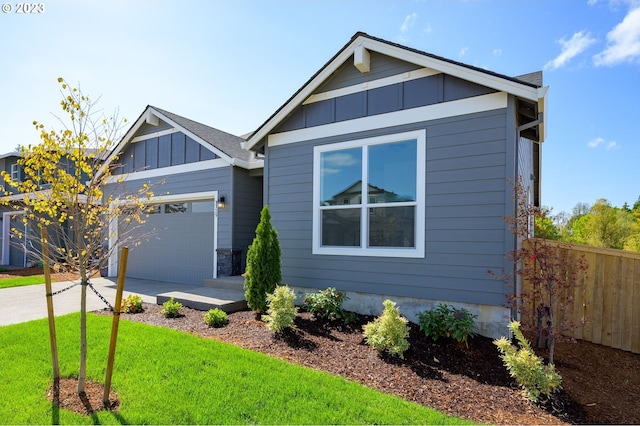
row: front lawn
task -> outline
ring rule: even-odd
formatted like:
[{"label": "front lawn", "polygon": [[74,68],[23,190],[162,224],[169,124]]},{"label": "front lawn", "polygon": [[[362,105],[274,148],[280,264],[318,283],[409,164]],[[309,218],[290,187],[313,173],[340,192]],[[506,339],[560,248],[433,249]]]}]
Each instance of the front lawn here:
[{"label": "front lawn", "polygon": [[[290,364],[272,357],[215,341],[168,329],[121,320],[112,386],[122,401],[118,412],[101,411],[91,416],[83,416],[53,407],[46,396],[51,380],[51,360],[46,319],[22,324],[0,327],[0,363],[3,369],[0,388],[0,424],[43,424],[48,423],[79,424],[370,424],[460,424],[465,422],[393,396],[387,395],[336,376]],[[88,379],[103,382],[112,318],[90,314],[88,318]],[[79,350],[79,313],[56,318],[61,374],[65,378],[77,371]]]},{"label": "front lawn", "polygon": [[18,276],[11,278],[0,279],[0,289],[15,287],[33,285],[40,284],[44,284],[45,282],[44,276],[40,275],[35,275],[31,276]]}]

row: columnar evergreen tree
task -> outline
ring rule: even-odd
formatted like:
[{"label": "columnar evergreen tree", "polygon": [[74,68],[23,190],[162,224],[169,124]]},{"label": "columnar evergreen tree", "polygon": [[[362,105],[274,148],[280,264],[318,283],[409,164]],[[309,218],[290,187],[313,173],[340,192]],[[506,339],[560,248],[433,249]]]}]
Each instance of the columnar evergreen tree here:
[{"label": "columnar evergreen tree", "polygon": [[245,295],[249,308],[259,314],[265,313],[267,309],[267,294],[272,293],[281,281],[281,252],[276,229],[271,224],[271,217],[268,205],[264,206],[261,212],[261,218],[256,230],[256,236],[248,250],[244,285]]},{"label": "columnar evergreen tree", "polygon": [[[90,275],[104,266],[119,244],[130,244],[135,226],[144,222],[146,201],[154,195],[147,183],[132,194],[124,196],[105,194],[105,188],[110,184],[111,194],[123,179],[115,179],[111,173],[118,166],[117,161],[103,166],[105,158],[118,141],[120,130],[126,121],[118,119],[117,114],[106,116],[94,109],[95,104],[77,88],[71,87],[60,77],[62,100],[60,104],[68,120],[60,120],[64,127],[61,131],[45,130],[44,125],[34,120],[33,124],[41,139],[38,145],[22,146],[18,163],[21,168],[21,179],[14,179],[10,173],[3,171],[4,195],[0,202],[18,211],[23,223],[23,227],[11,229],[12,240],[26,241],[22,247],[32,261],[42,260],[42,248],[45,244],[50,254],[49,262],[54,270],[65,270],[75,272],[80,276],[81,291],[80,310],[80,364],[78,374],[78,394],[85,392],[87,344],[86,333],[86,298]],[[109,247],[105,242],[111,237],[108,233],[110,223],[117,221],[119,217],[126,217],[114,243]],[[41,228],[46,228],[49,236],[46,241],[41,239]]]}]

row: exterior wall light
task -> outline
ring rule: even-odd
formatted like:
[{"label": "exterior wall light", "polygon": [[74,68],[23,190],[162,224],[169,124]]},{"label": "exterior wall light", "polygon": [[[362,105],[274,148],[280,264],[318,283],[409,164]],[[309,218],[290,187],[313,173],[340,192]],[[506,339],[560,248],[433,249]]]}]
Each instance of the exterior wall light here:
[{"label": "exterior wall light", "polygon": [[217,202],[217,207],[221,209],[225,208],[226,206],[226,201],[225,196],[220,196]]}]

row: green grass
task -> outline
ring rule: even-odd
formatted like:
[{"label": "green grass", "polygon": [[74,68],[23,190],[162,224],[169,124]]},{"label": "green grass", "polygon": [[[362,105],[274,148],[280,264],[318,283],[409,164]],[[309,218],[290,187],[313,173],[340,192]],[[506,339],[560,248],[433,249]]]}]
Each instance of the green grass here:
[{"label": "green grass", "polygon": [[9,278],[0,280],[0,289],[15,287],[32,285],[39,284],[44,284],[45,280],[43,275],[34,275],[32,276],[17,276],[14,278]]},{"label": "green grass", "polygon": [[[0,364],[2,368],[0,379],[0,423],[9,424],[345,424],[469,424],[416,404],[370,389],[336,376],[290,364],[276,358],[173,330],[125,321],[121,321],[112,386],[121,399],[120,411],[114,413],[102,411],[90,416],[82,416],[53,407],[45,397],[51,381],[51,360],[46,319],[0,328]],[[87,374],[89,379],[102,382],[104,378],[111,323],[111,317],[88,315],[88,353]],[[66,378],[77,372],[79,348],[79,313],[56,318],[61,375]]]}]

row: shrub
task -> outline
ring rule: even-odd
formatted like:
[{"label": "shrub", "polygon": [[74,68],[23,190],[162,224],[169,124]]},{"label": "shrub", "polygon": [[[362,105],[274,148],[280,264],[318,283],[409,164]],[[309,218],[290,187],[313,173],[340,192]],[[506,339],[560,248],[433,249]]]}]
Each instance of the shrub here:
[{"label": "shrub", "polygon": [[206,324],[210,326],[216,327],[220,327],[228,323],[228,317],[226,312],[218,308],[210,309],[207,313],[203,315],[203,319]]},{"label": "shrub", "polygon": [[161,312],[165,317],[170,318],[177,318],[180,314],[180,309],[184,306],[179,302],[175,301],[173,297],[163,303],[163,308]]},{"label": "shrub", "polygon": [[129,313],[133,314],[135,313],[139,313],[143,311],[142,303],[143,303],[141,296],[131,294],[126,298],[122,302],[120,311],[125,313]]},{"label": "shrub", "polygon": [[424,332],[427,337],[431,337],[435,341],[441,337],[455,339],[458,343],[463,343],[468,346],[467,338],[476,336],[473,331],[474,321],[477,316],[472,314],[467,310],[463,308],[459,309],[445,304],[439,304],[435,309],[424,311],[418,314],[420,330]]},{"label": "shrub", "polygon": [[305,295],[304,304],[304,308],[318,318],[322,318],[332,320],[341,320],[346,324],[355,321],[356,317],[354,313],[346,311],[342,308],[343,302],[349,299],[344,292],[338,291],[335,288],[331,287],[316,293],[310,293]]},{"label": "shrub", "polygon": [[271,226],[271,217],[268,206],[264,206],[261,212],[261,216],[260,221],[255,231],[256,235],[247,252],[246,271],[243,275],[244,277],[244,289],[248,307],[259,314],[264,313],[267,307],[266,299],[266,295],[273,292],[282,279],[281,274],[281,252],[276,229]]},{"label": "shrub", "polygon": [[295,294],[287,285],[277,286],[273,293],[267,294],[267,303],[268,307],[267,314],[263,316],[263,320],[267,323],[267,328],[275,332],[280,332],[288,328],[295,328],[294,321],[297,315],[298,308],[294,306]]},{"label": "shrub", "polygon": [[544,365],[542,359],[534,354],[529,343],[523,335],[520,329],[520,322],[514,321],[509,324],[509,329],[513,332],[519,344],[520,348],[513,346],[507,338],[503,337],[493,341],[501,353],[501,357],[509,373],[523,389],[526,397],[532,401],[537,402],[541,395],[548,395],[554,391],[560,386],[561,380],[561,376],[555,369],[554,364]]},{"label": "shrub", "polygon": [[400,312],[395,303],[389,300],[385,300],[383,304],[385,308],[381,316],[370,322],[364,326],[364,336],[367,343],[380,351],[386,351],[391,355],[400,357],[402,359],[404,358],[403,354],[410,347],[407,339],[409,332],[408,320],[400,315]]}]

